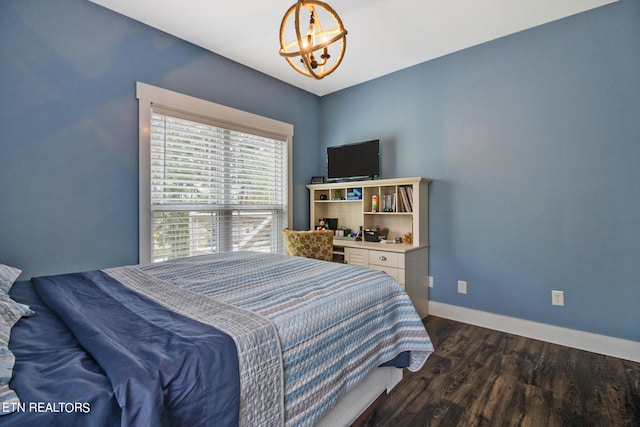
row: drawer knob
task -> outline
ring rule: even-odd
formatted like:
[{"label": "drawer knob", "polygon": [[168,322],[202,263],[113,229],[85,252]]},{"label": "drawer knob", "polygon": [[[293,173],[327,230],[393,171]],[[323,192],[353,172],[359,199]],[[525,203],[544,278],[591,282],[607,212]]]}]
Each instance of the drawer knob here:
[{"label": "drawer knob", "polygon": [[379,256],[379,260],[381,261],[385,261],[388,259],[384,256]]}]

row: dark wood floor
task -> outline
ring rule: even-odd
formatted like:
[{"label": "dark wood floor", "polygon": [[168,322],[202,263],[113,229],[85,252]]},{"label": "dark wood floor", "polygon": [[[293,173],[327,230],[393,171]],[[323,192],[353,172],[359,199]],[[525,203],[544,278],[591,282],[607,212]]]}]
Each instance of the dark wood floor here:
[{"label": "dark wood floor", "polygon": [[640,364],[486,329],[437,317],[430,316],[424,321],[436,349],[419,372],[413,373],[406,370],[402,381],[377,408],[369,424],[373,426],[545,426],[601,426],[605,427],[640,426]]}]

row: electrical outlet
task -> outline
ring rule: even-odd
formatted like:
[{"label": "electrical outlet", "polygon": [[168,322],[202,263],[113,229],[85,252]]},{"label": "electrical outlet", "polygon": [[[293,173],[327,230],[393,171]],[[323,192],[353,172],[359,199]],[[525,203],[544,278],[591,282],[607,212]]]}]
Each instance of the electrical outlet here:
[{"label": "electrical outlet", "polygon": [[434,281],[433,276],[428,276],[428,287],[433,288],[434,284]]},{"label": "electrical outlet", "polygon": [[465,281],[460,280],[457,282],[458,288],[458,293],[463,294],[467,294],[467,282]]},{"label": "electrical outlet", "polygon": [[551,295],[552,293],[552,305],[559,306],[564,306],[564,292],[562,291],[552,290]]}]

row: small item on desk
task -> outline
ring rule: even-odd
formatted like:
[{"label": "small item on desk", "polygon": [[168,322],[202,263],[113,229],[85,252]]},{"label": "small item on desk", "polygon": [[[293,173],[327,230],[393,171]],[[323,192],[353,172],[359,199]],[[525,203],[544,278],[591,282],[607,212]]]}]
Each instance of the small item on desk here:
[{"label": "small item on desk", "polygon": [[378,242],[383,239],[386,239],[388,234],[388,229],[376,226],[372,228],[364,230],[364,235],[365,241],[374,242]]},{"label": "small item on desk", "polygon": [[333,230],[337,230],[338,228],[338,218],[322,218],[325,224],[325,228],[328,229]]},{"label": "small item on desk", "polygon": [[341,229],[336,229],[334,232],[334,237],[341,238],[354,238],[355,234],[351,232],[351,229],[344,227],[339,228]]},{"label": "small item on desk", "polygon": [[395,239],[395,243],[400,244],[404,243],[403,242],[403,241],[402,237],[396,237]]}]

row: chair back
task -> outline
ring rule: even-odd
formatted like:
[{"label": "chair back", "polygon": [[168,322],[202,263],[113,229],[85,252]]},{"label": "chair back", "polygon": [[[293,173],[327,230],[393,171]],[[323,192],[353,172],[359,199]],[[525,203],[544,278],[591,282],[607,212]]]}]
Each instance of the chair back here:
[{"label": "chair back", "polygon": [[333,260],[333,230],[327,230],[317,231],[313,230],[309,231],[297,230],[292,230],[287,228],[282,230],[288,254],[294,256],[298,256],[329,261]]}]

